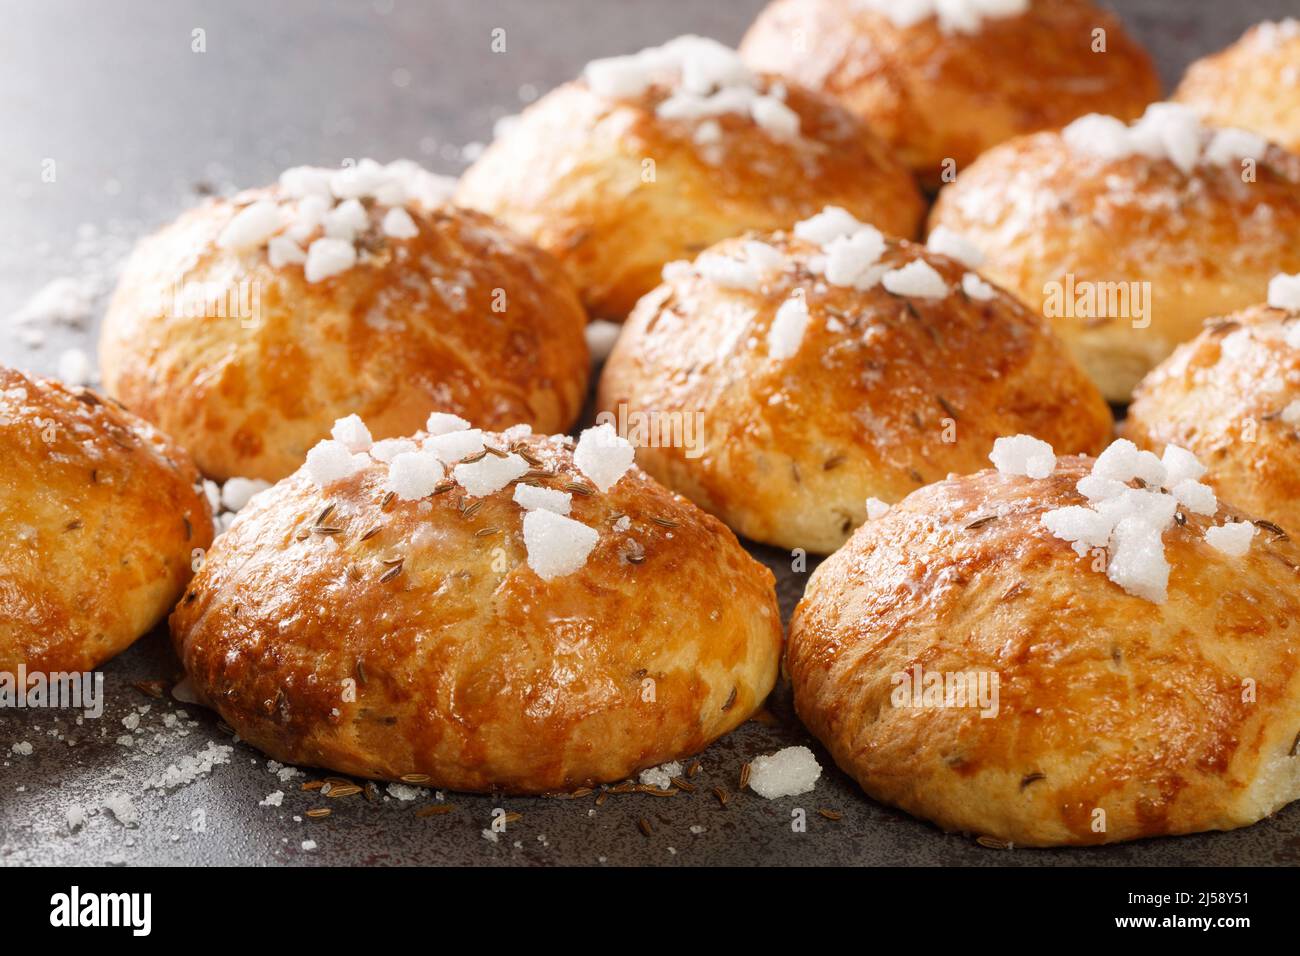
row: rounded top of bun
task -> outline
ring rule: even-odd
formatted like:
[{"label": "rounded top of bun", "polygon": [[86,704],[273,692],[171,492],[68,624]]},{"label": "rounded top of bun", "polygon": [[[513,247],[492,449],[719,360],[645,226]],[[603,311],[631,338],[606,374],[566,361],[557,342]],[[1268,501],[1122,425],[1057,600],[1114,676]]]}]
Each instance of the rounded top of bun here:
[{"label": "rounded top of bun", "polygon": [[[867,496],[890,502],[948,474],[982,469],[996,437],[1025,431],[1075,451],[1099,452],[1111,436],[1110,410],[1040,319],[1001,289],[987,287],[983,301],[966,293],[967,265],[905,240],[886,239],[878,274],[923,262],[946,284],[948,293],[939,299],[895,294],[880,277],[867,289],[833,285],[824,277],[823,248],[787,232],[739,237],[719,243],[695,262],[667,269],[666,282],[639,302],[604,369],[597,405],[608,414],[672,412],[701,417],[703,447],[641,447],[637,460],[655,475],[754,540],[823,552],[834,550],[864,518]],[[777,267],[752,289],[729,287],[705,274],[705,261],[742,257],[755,241],[777,250]],[[776,316],[793,297],[801,297],[809,319],[791,355],[778,353]]]},{"label": "rounded top of bun", "polygon": [[923,200],[909,173],[861,120],[827,97],[771,77],[754,76],[749,91],[797,122],[797,132],[780,131],[736,110],[705,117],[660,115],[665,103],[675,95],[673,84],[657,78],[633,95],[615,96],[596,91],[586,78],[563,85],[527,108],[461,178],[456,201],[497,216],[560,258],[575,279],[592,314],[622,320],[640,296],[658,284],[661,267],[747,229],[782,229],[833,203],[893,234],[914,236],[924,214]]},{"label": "rounded top of bun", "polygon": [[[947,28],[934,15],[902,26],[890,12],[876,10],[858,0],[777,0],[766,7],[743,39],[740,51],[754,68],[769,70],[832,95],[869,122],[926,184],[938,185],[944,162],[955,162],[958,174],[984,150],[1016,135],[1060,126],[1091,111],[1133,118],[1160,95],[1160,83],[1150,56],[1127,32],[1118,17],[1086,0],[1037,1],[1021,14],[983,18],[973,30]],[[1105,52],[1095,52],[1096,31],[1104,31]]]},{"label": "rounded top of bun", "polygon": [[[987,471],[930,485],[857,531],[849,543],[816,570],[792,621],[788,660],[799,715],[870,795],[954,830],[968,831],[1028,845],[1089,844],[1246,825],[1300,795],[1292,753],[1300,701],[1300,549],[1293,541],[1261,532],[1243,557],[1230,557],[1206,543],[1206,529],[1236,510],[1224,505],[1214,519],[1189,513],[1163,535],[1171,572],[1167,603],[1157,604],[1128,593],[1041,524],[1047,510],[1087,503],[1074,487],[1094,464],[1088,458],[1063,458],[1044,481]],[[937,706],[896,694],[924,675],[997,674],[997,696],[991,707]]]},{"label": "rounded top of bun", "polygon": [[413,235],[386,236],[383,205],[366,204],[366,224],[356,237],[357,263],[339,273],[310,281],[301,262],[272,266],[267,248],[223,248],[220,239],[238,214],[261,201],[299,209],[302,204],[278,185],[207,202],[140,243],[128,263],[105,321],[100,351],[105,388],[186,445],[205,474],[220,479],[238,476],[275,480],[293,471],[334,420],[356,410],[366,418],[378,438],[410,434],[436,409],[458,413],[488,428],[523,421],[547,430],[567,429],[581,408],[590,367],[584,336],[586,316],[566,275],[554,260],[482,213],[445,205],[430,208],[411,200],[404,207]]},{"label": "rounded top of bun", "polygon": [[[385,465],[375,461],[321,488],[306,467],[255,498],[221,538],[172,618],[174,643],[196,687],[244,738],[274,757],[382,779],[421,774],[431,785],[466,790],[557,791],[625,777],[638,769],[693,752],[744,720],[762,702],[775,679],[782,633],[771,573],[746,554],[726,528],[633,467],[604,493],[575,465],[572,439],[515,434],[482,434],[488,448],[525,458],[532,470],[500,490],[474,497],[451,479],[420,500],[406,501],[387,490]],[[525,512],[513,498],[520,481],[571,494],[569,518],[599,533],[581,568],[546,579],[533,570],[536,544],[525,541]]]},{"label": "rounded top of bun", "polygon": [[144,422],[94,392],[0,367],[0,452],[5,478],[0,490],[0,610],[0,669],[13,673],[19,663],[35,670],[81,670],[93,667],[125,648],[166,614],[190,576],[193,550],[207,548],[212,540],[211,514],[196,471],[185,452]]}]

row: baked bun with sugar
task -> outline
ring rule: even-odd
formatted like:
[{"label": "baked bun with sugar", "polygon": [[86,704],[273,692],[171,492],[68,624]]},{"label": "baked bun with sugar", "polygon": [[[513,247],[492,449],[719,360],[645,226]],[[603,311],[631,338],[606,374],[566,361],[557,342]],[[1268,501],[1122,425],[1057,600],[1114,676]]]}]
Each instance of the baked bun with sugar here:
[{"label": "baked bun with sugar", "polygon": [[1208,121],[1219,125],[1244,127],[1265,136],[1295,153],[1300,153],[1300,20],[1292,18],[1276,22],[1266,22],[1255,25],[1235,43],[1222,51],[1197,61],[1189,66],[1173,98],[1192,107]]},{"label": "baked bun with sugar", "polygon": [[[835,96],[888,141],[927,187],[938,187],[947,163],[958,174],[984,150],[1017,135],[1062,126],[1079,116],[1094,111],[1133,119],[1160,94],[1160,84],[1149,54],[1126,32],[1120,19],[1087,0],[1006,0],[998,5],[982,2],[902,3],[897,0],[776,0],[762,12],[741,43],[741,54],[753,68],[783,75],[806,86]],[[1098,30],[1104,31],[1106,51],[1096,52]]]},{"label": "baked bun with sugar", "polygon": [[524,111],[461,178],[456,201],[498,217],[558,257],[571,272],[591,313],[621,322],[639,297],[657,285],[662,266],[745,230],[785,228],[829,204],[838,205],[894,234],[914,237],[925,212],[922,199],[910,175],[865,124],[827,97],[749,72],[735,52],[711,40],[686,36],[635,55],[591,62],[581,79],[558,88]]},{"label": "baked bun with sugar", "polygon": [[1124,434],[1139,445],[1160,452],[1171,443],[1196,453],[1210,468],[1205,481],[1227,499],[1290,534],[1300,536],[1300,276],[1281,276],[1274,280],[1269,306],[1258,306],[1210,323],[1207,329],[1151,372],[1138,387],[1123,428]]},{"label": "baked bun with sugar", "polygon": [[482,214],[441,204],[438,179],[405,162],[383,166],[367,160],[337,171],[300,167],[285,172],[278,185],[208,202],[139,244],[126,267],[102,330],[100,361],[105,389],[184,444],[206,475],[222,480],[235,476],[275,480],[292,472],[335,420],[355,410],[364,415],[378,438],[410,434],[435,409],[452,410],[487,428],[523,421],[548,432],[567,429],[583,406],[589,372],[584,311],[565,273],[553,259]]},{"label": "baked bun with sugar", "polygon": [[433,416],[429,433],[367,446],[357,420],[339,423],[339,437],[312,449],[303,468],[253,500],[221,537],[170,621],[175,645],[195,688],[243,738],[278,760],[372,778],[414,781],[456,790],[544,794],[625,778],[639,769],[696,752],[746,719],[763,703],[777,676],[782,634],[772,574],[744,551],[727,529],[632,466],[633,450],[607,429],[588,429],[579,440],[531,435],[526,427],[483,433],[447,416]]},{"label": "baked bun with sugar", "polygon": [[638,462],[652,475],[724,520],[735,532],[759,542],[825,553],[839,547],[870,512],[948,474],[981,469],[996,437],[1024,430],[1077,452],[1098,452],[1111,437],[1112,418],[1104,401],[1041,319],[972,271],[973,251],[957,235],[937,234],[930,249],[887,237],[839,209],[829,209],[785,233],[753,234],[721,242],[691,263],[676,263],[665,270],[665,282],[638,304],[618,341],[600,380],[596,406],[638,446]]},{"label": "baked bun with sugar", "polygon": [[870,796],[950,829],[1030,846],[1094,844],[1249,825],[1300,796],[1300,639],[1300,546],[1256,528],[1194,477],[1201,467],[1185,450],[1158,458],[1121,441],[1099,459],[1045,456],[1032,440],[1015,439],[998,450],[1002,468],[943,481],[913,493],[881,519],[870,522],[814,572],[792,620],[786,661],[799,717]]},{"label": "baked bun with sugar", "polygon": [[1110,117],[1085,116],[1060,132],[1044,132],[1007,142],[987,152],[940,193],[930,218],[930,228],[946,227],[964,234],[986,255],[982,273],[1049,318],[1108,400],[1126,403],[1139,379],[1179,344],[1197,335],[1205,319],[1262,302],[1271,276],[1300,269],[1300,158],[1242,130],[1202,128],[1189,108],[1176,104],[1156,104],[1132,127]]},{"label": "baked bun with sugar", "polygon": [[0,455],[5,479],[0,484],[0,669],[13,675],[20,665],[33,672],[89,671],[126,648],[170,612],[190,578],[193,561],[212,543],[212,519],[197,471],[184,451],[144,422],[91,391],[0,367]]}]

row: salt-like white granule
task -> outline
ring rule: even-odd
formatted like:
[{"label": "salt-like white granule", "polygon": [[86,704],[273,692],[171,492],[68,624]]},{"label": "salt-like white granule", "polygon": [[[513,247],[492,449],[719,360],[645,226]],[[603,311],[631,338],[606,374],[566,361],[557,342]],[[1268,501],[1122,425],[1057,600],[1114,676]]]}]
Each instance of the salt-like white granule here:
[{"label": "salt-like white granule", "polygon": [[353,414],[335,421],[331,430],[331,437],[345,446],[349,452],[356,453],[368,451],[373,443],[371,433],[361,418],[357,414]]},{"label": "salt-like white granule", "polygon": [[1170,161],[1184,173],[1191,173],[1200,162],[1228,168],[1243,159],[1259,159],[1268,148],[1267,140],[1245,130],[1230,128],[1215,129],[1203,126],[1193,108],[1177,103],[1159,102],[1150,104],[1142,117],[1130,125],[1112,116],[1089,114],[1075,120],[1062,130],[1063,140],[1070,149],[1108,160],[1115,160],[1137,155]]},{"label": "salt-like white granule", "polygon": [[53,279],[36,292],[19,310],[10,317],[12,322],[19,325],[40,325],[61,324],[77,328],[83,327],[91,317],[95,298],[95,282],[83,277],[66,276]]},{"label": "salt-like white granule", "polygon": [[1206,485],[1192,479],[1183,479],[1169,489],[1169,492],[1178,504],[1193,513],[1205,516],[1212,516],[1216,514],[1218,509],[1217,497],[1213,489]]},{"label": "salt-like white granule", "polygon": [[394,492],[401,501],[415,501],[426,497],[432,493],[445,474],[442,462],[431,450],[398,453],[389,463],[388,474],[385,481],[385,489]]},{"label": "salt-like white granule", "polygon": [[665,790],[673,787],[672,778],[682,776],[682,767],[680,762],[672,761],[659,766],[646,769],[639,773],[639,783]]},{"label": "salt-like white granule", "polygon": [[945,226],[939,226],[929,234],[926,245],[929,250],[953,259],[971,269],[977,269],[983,264],[985,257],[980,248],[963,235]]},{"label": "salt-like white granule", "polygon": [[478,429],[463,429],[430,436],[422,442],[423,449],[432,452],[447,465],[454,465],[463,459],[477,454],[483,451],[485,447],[482,431]]},{"label": "salt-like white granule", "polygon": [[82,349],[74,347],[64,350],[60,355],[57,361],[56,377],[67,385],[76,386],[83,386],[91,384],[95,377],[95,370],[94,365],[88,354]]},{"label": "salt-like white granule", "polygon": [[330,237],[321,237],[312,242],[308,250],[304,273],[306,280],[310,283],[315,283],[347,271],[357,262],[357,251],[350,240]]},{"label": "salt-like white granule", "polygon": [[278,269],[288,265],[296,264],[300,265],[306,262],[306,253],[299,244],[289,237],[281,235],[271,238],[268,243],[268,261],[272,268]]},{"label": "salt-like white granule", "polygon": [[891,505],[876,497],[868,497],[865,504],[868,520],[874,521],[882,518],[891,510]]},{"label": "salt-like white granule", "polygon": [[15,743],[11,746],[11,752],[16,755],[23,756],[30,756],[33,752],[33,745],[29,742],[24,741]]},{"label": "salt-like white granule", "polygon": [[792,230],[796,237],[823,247],[839,238],[850,236],[862,229],[865,224],[856,219],[851,213],[841,207],[828,205],[820,212],[807,219],[796,223]]},{"label": "salt-like white granule", "polygon": [[1166,446],[1160,463],[1164,466],[1166,486],[1173,487],[1186,480],[1197,481],[1206,474],[1207,469],[1191,451],[1171,444]]},{"label": "salt-like white granule", "polygon": [[906,29],[933,17],[937,19],[940,29],[946,33],[978,33],[985,19],[999,19],[1021,15],[1030,9],[1030,0],[857,0],[865,7],[885,16],[900,29]]},{"label": "salt-like white granule", "polygon": [[517,454],[509,453],[504,457],[488,454],[477,462],[456,465],[451,474],[470,496],[478,497],[492,494],[504,488],[512,481],[524,475],[530,467],[527,461]]},{"label": "salt-like white granule", "polygon": [[528,565],[541,578],[547,581],[573,573],[585,566],[588,556],[600,539],[597,531],[572,519],[544,510],[534,510],[526,513],[523,522],[523,530]]},{"label": "salt-like white granule", "polygon": [[221,507],[227,512],[237,512],[243,509],[255,495],[271,487],[271,483],[260,479],[251,479],[240,477],[229,478],[221,487],[220,496]]},{"label": "salt-like white granule", "polygon": [[74,832],[84,826],[87,821],[87,814],[84,808],[79,805],[74,804],[65,809],[65,818],[69,831]]},{"label": "salt-like white granule", "polygon": [[[1267,303],[1270,307],[1293,312],[1300,312],[1300,274],[1291,275],[1285,274],[1278,274],[1270,280],[1268,288]],[[1293,334],[1300,329],[1299,324],[1292,330]],[[1293,345],[1290,340],[1292,336],[1288,336],[1288,342]]]},{"label": "salt-like white granule", "polygon": [[750,291],[758,291],[764,279],[771,277],[783,266],[783,258],[780,252],[766,243],[750,240],[742,243],[738,254],[725,255],[707,252],[697,256],[692,269],[707,281],[719,286]]},{"label": "salt-like white granule", "polygon": [[878,264],[885,251],[887,244],[883,233],[871,226],[864,226],[851,235],[838,237],[823,246],[824,261],[821,265],[823,275],[830,285],[864,291],[874,287],[889,270]]},{"label": "salt-like white granule", "polygon": [[301,841],[301,850],[310,852],[317,850],[317,845],[316,841],[309,839]]},{"label": "salt-like white granule", "polygon": [[327,439],[320,442],[309,451],[306,457],[305,466],[308,475],[317,486],[323,488],[334,482],[353,474],[365,465],[368,458],[363,455],[354,455],[340,442]]},{"label": "salt-like white granule", "polygon": [[523,484],[518,484],[514,491],[513,500],[526,510],[544,509],[560,515],[569,515],[571,508],[571,493],[552,489]]},{"label": "salt-like white granule", "polygon": [[1248,553],[1252,541],[1258,529],[1251,522],[1235,522],[1208,528],[1205,534],[1205,540],[1212,547],[1230,557],[1241,557]]},{"label": "salt-like white granule", "polygon": [[585,329],[585,336],[590,356],[593,362],[603,362],[610,354],[622,330],[622,325],[602,319],[595,319],[588,323]]},{"label": "salt-like white granule", "polygon": [[755,793],[769,800],[806,793],[813,790],[822,770],[811,750],[804,746],[786,747],[774,754],[757,757],[750,763],[749,786]]},{"label": "salt-like white granule", "polygon": [[485,828],[481,830],[481,837],[491,843],[495,844],[499,842],[499,837],[497,832],[491,829]]},{"label": "salt-like white granule", "polygon": [[285,226],[285,218],[278,204],[269,200],[261,200],[248,206],[235,215],[219,235],[217,241],[218,247],[231,249],[237,251],[262,245]]},{"label": "salt-like white granule", "polygon": [[394,207],[389,209],[382,220],[381,229],[386,236],[397,239],[408,239],[417,236],[419,232],[417,225],[405,208],[399,207]]},{"label": "salt-like white granule", "polygon": [[233,752],[233,747],[209,742],[205,748],[196,754],[183,757],[178,764],[169,765],[160,777],[150,782],[147,786],[156,789],[167,790],[186,785],[210,773],[215,766],[228,763]]},{"label": "salt-like white granule", "polygon": [[632,466],[635,456],[635,448],[624,438],[619,436],[611,424],[605,423],[584,430],[581,434],[573,455],[574,465],[603,492],[607,492]]},{"label": "salt-like white granule", "polygon": [[325,214],[322,222],[326,237],[344,240],[350,243],[354,242],[358,233],[365,231],[369,226],[369,216],[365,208],[359,200],[354,198],[346,200]]},{"label": "salt-like white granule", "polygon": [[140,813],[129,796],[120,792],[115,792],[104,799],[101,805],[111,813],[124,826],[132,826],[140,821]]},{"label": "salt-like white granule", "polygon": [[[1291,402],[1291,403],[1283,409],[1280,416],[1281,420],[1286,424],[1293,426],[1300,426],[1300,399]],[[1300,329],[1300,325],[1296,328]]]},{"label": "salt-like white granule", "polygon": [[1051,475],[1056,465],[1056,457],[1052,446],[1048,443],[1027,435],[1018,435],[1013,437],[1002,437],[997,439],[989,457],[999,472],[1005,475],[1021,475],[1036,479],[1043,479]]},{"label": "salt-like white granule", "polygon": [[423,788],[418,787],[396,782],[391,782],[387,784],[386,789],[389,795],[398,800],[404,802],[408,802],[417,799],[422,796],[425,792]]},{"label": "salt-like white granule", "polygon": [[411,439],[383,439],[373,444],[369,450],[369,455],[377,461],[389,463],[399,454],[419,451],[419,446]]},{"label": "salt-like white granule", "polygon": [[962,278],[962,289],[969,298],[976,301],[989,301],[997,295],[996,288],[974,272],[966,272]]},{"label": "salt-like white granule", "polygon": [[800,119],[798,113],[773,96],[761,95],[754,98],[750,103],[750,113],[755,122],[764,129],[780,138],[792,139],[798,136],[800,131]]},{"label": "salt-like white granule", "polygon": [[768,348],[771,359],[782,360],[793,357],[798,351],[802,343],[809,320],[809,314],[805,299],[802,295],[797,295],[785,300],[777,310],[768,332]]},{"label": "salt-like white granule", "polygon": [[259,801],[259,806],[264,807],[281,807],[285,795],[283,791],[275,791],[267,795],[263,800]]},{"label": "salt-like white granule", "polygon": [[916,259],[899,268],[884,273],[881,280],[886,290],[896,295],[918,298],[944,298],[949,292],[949,288],[940,274],[928,263],[921,259]]},{"label": "salt-like white granule", "polygon": [[470,430],[470,422],[456,415],[442,412],[433,412],[428,417],[425,427],[426,433],[432,437],[439,436],[451,433]]}]

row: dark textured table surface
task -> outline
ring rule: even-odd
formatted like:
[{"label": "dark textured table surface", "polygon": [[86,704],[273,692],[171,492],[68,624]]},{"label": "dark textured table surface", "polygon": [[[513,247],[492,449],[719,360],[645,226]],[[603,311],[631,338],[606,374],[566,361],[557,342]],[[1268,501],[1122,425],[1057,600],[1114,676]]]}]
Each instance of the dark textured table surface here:
[{"label": "dark textured table surface", "polygon": [[[500,118],[577,72],[585,61],[695,31],[736,43],[762,0],[582,0],[306,2],[151,0],[0,0],[0,361],[40,372],[54,372],[65,348],[93,350],[95,318],[130,242],[208,192],[261,184],[295,163],[334,164],[347,157],[416,158],[440,172],[457,173]],[[741,765],[754,756],[808,740],[778,691],[767,722],[751,722],[701,755],[700,791],[667,799],[628,794],[605,801],[442,796],[451,812],[419,815],[437,796],[323,799],[299,787],[322,775],[309,770],[283,781],[257,752],[223,734],[210,713],[135,690],[137,681],[177,679],[180,668],[163,636],[155,633],[106,666],[106,713],[78,724],[68,711],[0,711],[0,862],[8,864],[117,863],[210,864],[947,864],[1294,864],[1300,862],[1300,805],[1245,830],[1083,850],[989,850],[870,801],[813,745],[826,771],[812,794],[772,801],[735,791]],[[1168,87],[1192,58],[1227,44],[1254,20],[1300,13],[1300,0],[1127,0],[1114,4],[1156,55]],[[94,303],[89,321],[55,328],[36,342],[8,321],[48,280],[70,276]],[[227,761],[186,785],[164,790],[150,784],[213,743],[233,747]],[[780,552],[758,551],[778,575],[787,617],[805,582]],[[114,794],[129,796],[139,821],[126,827],[101,805]],[[497,807],[523,815],[493,842],[482,835]],[[75,805],[91,812],[85,825],[71,833],[66,812]],[[734,794],[726,810],[707,792],[715,785]],[[494,29],[505,30],[506,52],[488,50]],[[317,821],[304,811],[328,803],[333,814]],[[808,814],[805,833],[790,825],[800,808]],[[281,806],[259,805],[276,790],[284,793]],[[843,814],[836,822],[815,813],[822,807]],[[32,745],[29,757],[11,751],[21,741]],[[654,832],[645,837],[636,824],[644,817]]]}]

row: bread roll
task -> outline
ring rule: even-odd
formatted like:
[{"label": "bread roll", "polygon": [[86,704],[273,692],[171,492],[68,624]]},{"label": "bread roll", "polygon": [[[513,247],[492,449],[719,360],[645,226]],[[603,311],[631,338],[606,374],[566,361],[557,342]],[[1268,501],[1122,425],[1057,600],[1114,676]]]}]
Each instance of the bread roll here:
[{"label": "bread roll", "polygon": [[380,438],[410,434],[434,408],[459,413],[488,428],[524,421],[548,431],[569,428],[584,402],[589,365],[583,330],[586,318],[570,282],[554,260],[480,213],[445,206],[421,194],[424,179],[405,165],[365,162],[334,173],[302,167],[287,172],[276,186],[205,203],[138,245],[125,270],[102,331],[100,359],[105,389],[183,443],[209,477],[278,479],[293,471],[336,419],[357,410]]},{"label": "bread roll", "polygon": [[829,204],[839,205],[894,234],[914,236],[925,209],[911,176],[866,125],[828,98],[748,72],[733,51],[698,37],[682,37],[661,48],[589,65],[582,79],[558,88],[528,108],[461,178],[456,201],[498,217],[558,257],[576,281],[586,305],[596,316],[622,321],[639,297],[657,285],[662,266],[745,230],[784,228]]},{"label": "bread roll", "polygon": [[1194,452],[1210,467],[1206,480],[1220,495],[1293,535],[1300,535],[1300,308],[1293,311],[1259,305],[1211,323],[1199,336],[1182,346],[1139,384],[1123,432],[1139,445],[1161,453],[1170,443]]},{"label": "bread roll", "polygon": [[666,282],[638,304],[605,367],[598,390],[597,407],[638,446],[638,464],[753,541],[825,553],[839,547],[868,514],[870,497],[886,504],[950,473],[981,469],[996,437],[1027,431],[1073,451],[1096,452],[1111,438],[1111,411],[1044,323],[1004,291],[989,286],[960,261],[857,225],[841,210],[831,210],[788,233],[754,234],[718,244],[696,260],[666,269]]},{"label": "bread roll", "polygon": [[978,3],[946,2],[937,17],[928,4],[878,0],[775,0],[762,12],[741,43],[741,53],[753,68],[787,76],[802,85],[836,96],[891,144],[926,186],[937,188],[945,172],[959,172],[989,147],[1020,134],[1059,127],[1081,115],[1095,111],[1133,119],[1160,94],[1160,84],[1149,54],[1127,33],[1119,19],[1087,0],[1013,0],[1004,4],[1005,14],[977,12]]},{"label": "bread roll", "polygon": [[1201,128],[1187,107],[1161,103],[1131,128],[1109,118],[1086,116],[1060,133],[1038,133],[991,149],[941,193],[930,217],[931,228],[943,226],[963,233],[985,253],[984,275],[1021,297],[1034,311],[1046,314],[1109,401],[1126,402],[1139,379],[1178,345],[1198,334],[1204,319],[1260,302],[1274,273],[1300,271],[1300,159],[1244,131]]},{"label": "bread roll", "polygon": [[[631,449],[588,432],[579,440],[528,435],[525,427],[500,434],[455,430],[431,438],[420,434],[388,464],[330,442],[313,451],[304,468],[253,500],[221,538],[171,620],[174,642],[194,686],[242,737],[276,759],[371,778],[414,781],[457,790],[544,793],[622,779],[640,769],[700,750],[755,712],[774,684],[782,642],[772,573],[747,555],[724,526],[631,467]],[[433,454],[453,470],[444,479]]]},{"label": "bread roll", "polygon": [[1264,22],[1252,27],[1235,43],[1224,50],[1196,61],[1188,69],[1174,96],[1175,100],[1190,105],[1208,121],[1219,125],[1244,127],[1263,135],[1295,153],[1300,153],[1300,19],[1287,19],[1279,22]]},{"label": "bread roll", "polygon": [[144,422],[93,392],[0,367],[0,449],[4,478],[0,488],[0,644],[0,671],[15,673],[20,664],[32,672],[84,671],[94,668],[126,648],[167,614],[191,577],[191,565],[212,542],[212,521],[196,469],[183,451]]},{"label": "bread roll", "polygon": [[[1248,550],[1234,557],[1216,536],[1238,537],[1225,522],[1236,509],[1211,505],[1207,516],[1170,503],[1161,542],[1170,571],[1164,604],[1142,597],[1117,584],[1124,545],[1081,555],[1043,524],[1048,512],[1089,504],[1075,485],[1094,469],[1092,459],[1063,458],[1043,481],[989,470],[919,489],[880,520],[870,522],[815,571],[791,624],[787,661],[798,715],[869,795],[949,829],[1031,846],[1092,844],[1244,826],[1272,813],[1300,795],[1300,641],[1300,550],[1294,542],[1238,522]],[[1128,481],[1124,492],[1163,498]],[[1130,564],[1152,563],[1150,552]]]}]

